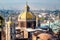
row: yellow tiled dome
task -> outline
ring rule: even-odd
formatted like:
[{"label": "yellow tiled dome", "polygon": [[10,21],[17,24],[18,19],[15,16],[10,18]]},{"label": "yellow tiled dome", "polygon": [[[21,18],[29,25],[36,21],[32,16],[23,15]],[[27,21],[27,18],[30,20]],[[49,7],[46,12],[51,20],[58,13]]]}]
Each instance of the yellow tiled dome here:
[{"label": "yellow tiled dome", "polygon": [[21,13],[18,17],[18,19],[32,19],[36,17],[28,10],[30,9],[28,5],[26,3],[25,7],[25,11]]},{"label": "yellow tiled dome", "polygon": [[24,12],[20,14],[19,17],[21,19],[31,19],[36,17],[30,12]]}]

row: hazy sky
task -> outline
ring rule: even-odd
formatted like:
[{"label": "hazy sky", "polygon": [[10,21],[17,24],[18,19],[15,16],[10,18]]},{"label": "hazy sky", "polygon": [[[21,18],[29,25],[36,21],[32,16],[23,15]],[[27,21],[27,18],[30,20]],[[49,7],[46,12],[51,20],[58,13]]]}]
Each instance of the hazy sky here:
[{"label": "hazy sky", "polygon": [[[30,7],[30,9],[60,9],[60,0],[27,0],[28,4]],[[2,8],[7,9],[21,9],[19,10],[23,9],[25,4],[26,4],[26,0],[0,0],[0,9],[4,9]]]}]

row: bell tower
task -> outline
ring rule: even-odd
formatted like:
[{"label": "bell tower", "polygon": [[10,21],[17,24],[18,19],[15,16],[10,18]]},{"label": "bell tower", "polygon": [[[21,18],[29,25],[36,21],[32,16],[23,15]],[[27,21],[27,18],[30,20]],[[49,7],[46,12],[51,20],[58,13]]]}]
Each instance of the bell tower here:
[{"label": "bell tower", "polygon": [[[30,13],[30,8],[27,3],[27,1],[25,7],[25,8],[23,12],[22,13],[18,15],[18,28],[17,26],[18,30],[20,27],[20,32],[23,31],[23,36],[24,34],[23,38],[28,38],[28,33],[29,32],[25,31],[25,29],[30,28],[34,29],[36,26],[36,19],[35,15],[31,12]],[[21,37],[20,36],[20,38],[21,38]]]},{"label": "bell tower", "polygon": [[19,13],[18,20],[18,26],[20,27],[31,28],[35,28],[36,26],[36,19],[35,15],[31,12],[30,13],[30,8],[27,3],[27,1],[25,6],[24,13],[23,11],[20,15]]},{"label": "bell tower", "polygon": [[15,27],[13,22],[12,21],[12,17],[10,17],[9,16],[8,21],[5,21],[5,25],[6,31],[5,29],[6,35],[6,40],[15,40]]}]

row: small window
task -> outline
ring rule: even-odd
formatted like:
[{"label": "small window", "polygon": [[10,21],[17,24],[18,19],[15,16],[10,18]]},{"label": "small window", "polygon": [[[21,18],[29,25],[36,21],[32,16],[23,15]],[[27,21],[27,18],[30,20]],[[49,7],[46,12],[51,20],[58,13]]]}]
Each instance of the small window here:
[{"label": "small window", "polygon": [[31,28],[31,23],[29,22],[27,22],[27,27],[30,28]]},{"label": "small window", "polygon": [[24,22],[22,22],[20,23],[21,27],[25,27],[24,24]]},{"label": "small window", "polygon": [[12,35],[11,38],[12,40]]},{"label": "small window", "polygon": [[37,37],[37,40],[40,40],[40,37]]}]

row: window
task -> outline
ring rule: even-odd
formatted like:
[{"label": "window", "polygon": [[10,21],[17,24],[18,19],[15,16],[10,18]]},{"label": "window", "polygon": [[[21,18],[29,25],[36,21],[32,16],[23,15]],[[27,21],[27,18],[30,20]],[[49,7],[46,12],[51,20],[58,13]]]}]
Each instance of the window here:
[{"label": "window", "polygon": [[12,40],[12,35],[11,38]]},{"label": "window", "polygon": [[21,27],[25,27],[24,24],[24,22],[22,22],[20,23]]},{"label": "window", "polygon": [[30,28],[31,27],[31,23],[29,22],[27,22],[27,27]]}]

